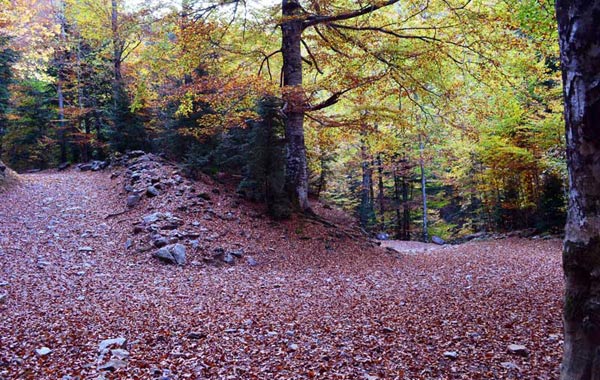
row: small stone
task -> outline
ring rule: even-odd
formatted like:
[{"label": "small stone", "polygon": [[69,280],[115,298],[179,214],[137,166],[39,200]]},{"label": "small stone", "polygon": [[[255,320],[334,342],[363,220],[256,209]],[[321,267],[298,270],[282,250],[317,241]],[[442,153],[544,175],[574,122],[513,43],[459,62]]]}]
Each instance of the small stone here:
[{"label": "small stone", "polygon": [[188,339],[195,340],[206,338],[207,336],[206,334],[198,332],[190,332],[187,336]]},{"label": "small stone", "polygon": [[235,257],[239,258],[243,257],[244,253],[244,251],[243,249],[240,249],[236,250],[230,251],[230,254],[234,256]]},{"label": "small stone", "polygon": [[122,337],[117,338],[107,339],[100,342],[98,349],[99,352],[102,352],[107,349],[113,346],[122,347],[124,347],[126,343],[126,339]]},{"label": "small stone", "polygon": [[513,370],[520,371],[520,367],[515,364],[516,363],[508,362],[502,362],[501,365],[504,368],[509,370]]},{"label": "small stone", "polygon": [[297,344],[293,343],[291,344],[289,344],[288,347],[291,351],[295,351],[299,349],[299,346]]},{"label": "small stone", "polygon": [[155,213],[147,215],[143,217],[143,222],[146,224],[151,224],[156,222],[159,220],[163,219],[165,216],[166,215],[160,212],[155,212]]},{"label": "small stone", "polygon": [[42,357],[48,355],[53,352],[52,351],[50,348],[46,347],[43,347],[36,349],[35,352],[38,356]]},{"label": "small stone", "polygon": [[160,248],[154,255],[159,259],[173,264],[184,265],[186,261],[186,248],[181,244],[173,244]]},{"label": "small stone", "polygon": [[88,246],[83,246],[85,247],[79,247],[78,250],[80,252],[92,252],[94,249],[93,248]]},{"label": "small stone", "polygon": [[526,347],[522,345],[514,344],[512,344],[508,346],[508,351],[512,354],[527,357],[529,353]]},{"label": "small stone", "polygon": [[160,195],[160,191],[154,186],[149,186],[146,190],[146,195],[149,197],[155,197]]},{"label": "small stone", "polygon": [[113,359],[115,360],[111,360],[104,364],[98,367],[98,370],[103,371],[111,371],[111,372],[115,371],[120,368],[124,368],[127,366],[127,362],[124,361],[119,359]]},{"label": "small stone", "polygon": [[4,304],[6,302],[8,295],[7,293],[0,293],[0,304]]},{"label": "small stone", "polygon": [[247,257],[246,261],[249,266],[253,267],[258,265],[258,262],[252,257]]},{"label": "small stone", "polygon": [[226,252],[223,258],[223,261],[228,264],[232,265],[235,263],[235,259],[233,255],[231,253],[227,252],[227,254]]},{"label": "small stone", "polygon": [[130,355],[128,351],[123,349],[112,349],[111,352],[112,357],[118,359],[123,360],[125,360],[130,357],[128,356]]},{"label": "small stone", "polygon": [[457,359],[458,355],[458,353],[454,351],[447,351],[443,353],[443,356],[449,359],[453,360]]},{"label": "small stone", "polygon": [[138,194],[132,194],[127,197],[127,207],[131,208],[138,204],[141,198],[142,197]]},{"label": "small stone", "polygon": [[392,328],[388,327],[384,327],[382,330],[382,332],[387,333],[392,333],[395,331]]},{"label": "small stone", "polygon": [[227,329],[223,331],[226,333],[235,333],[239,330],[235,329],[231,328],[232,329]]},{"label": "small stone", "polygon": [[168,243],[167,239],[164,237],[159,235],[153,239],[153,245],[158,248],[161,248],[167,245]]},{"label": "small stone", "polygon": [[433,236],[431,240],[432,242],[433,243],[437,245],[444,245],[445,243],[445,241],[441,238],[437,236]]},{"label": "small stone", "polygon": [[130,249],[133,245],[133,243],[132,239],[127,239],[127,241],[125,243],[125,248],[126,250]]}]

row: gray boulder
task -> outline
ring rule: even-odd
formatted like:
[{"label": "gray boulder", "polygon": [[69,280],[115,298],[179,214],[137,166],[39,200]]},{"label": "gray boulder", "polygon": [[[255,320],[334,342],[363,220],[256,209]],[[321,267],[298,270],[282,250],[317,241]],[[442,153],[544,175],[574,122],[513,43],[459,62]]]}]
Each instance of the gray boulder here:
[{"label": "gray boulder", "polygon": [[161,248],[155,252],[154,256],[161,260],[171,264],[185,265],[186,261],[186,249],[184,245],[180,244],[172,244]]}]

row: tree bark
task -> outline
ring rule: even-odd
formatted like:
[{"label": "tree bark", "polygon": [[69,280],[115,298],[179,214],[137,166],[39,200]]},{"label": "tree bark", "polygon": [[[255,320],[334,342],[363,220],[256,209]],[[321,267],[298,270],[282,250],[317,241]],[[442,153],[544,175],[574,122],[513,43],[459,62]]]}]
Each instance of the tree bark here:
[{"label": "tree bark", "polygon": [[58,102],[59,130],[60,158],[60,162],[63,163],[67,161],[67,148],[64,103],[64,95],[63,88],[65,63],[66,45],[66,29],[65,6],[64,1],[60,1],[58,15],[60,26],[60,47],[57,53],[58,57],[57,91]]},{"label": "tree bark", "polygon": [[378,199],[380,214],[380,228],[383,232],[385,228],[385,213],[384,194],[383,171],[383,162],[380,153],[377,157],[378,173]]},{"label": "tree bark", "polygon": [[372,215],[373,215],[373,192],[372,175],[365,137],[366,132],[362,132],[363,136],[361,143],[362,173],[361,196],[361,201],[359,213],[360,221],[363,228],[369,227]]},{"label": "tree bark", "polygon": [[282,0],[282,12],[284,20],[281,25],[282,31],[283,82],[285,99],[286,104],[284,108],[286,116],[285,125],[285,131],[287,143],[286,172],[286,190],[293,204],[302,211],[309,211],[310,207],[308,199],[308,174],[305,142],[303,125],[304,117],[304,99],[302,87],[303,80],[302,71],[301,36],[304,28],[301,13],[302,9],[298,0]]},{"label": "tree bark", "polygon": [[563,254],[563,267],[566,282],[564,304],[564,322],[565,336],[561,380],[585,380],[600,379],[600,137],[600,50],[597,45],[600,40],[600,1],[573,1],[557,0],[556,4],[562,67],[567,149],[567,163],[569,171],[569,202]]},{"label": "tree bark", "polygon": [[428,226],[427,207],[427,202],[426,181],[424,163],[424,144],[421,136],[419,136],[420,158],[421,185],[422,194],[423,216],[423,236],[424,242],[428,242],[429,238]]}]

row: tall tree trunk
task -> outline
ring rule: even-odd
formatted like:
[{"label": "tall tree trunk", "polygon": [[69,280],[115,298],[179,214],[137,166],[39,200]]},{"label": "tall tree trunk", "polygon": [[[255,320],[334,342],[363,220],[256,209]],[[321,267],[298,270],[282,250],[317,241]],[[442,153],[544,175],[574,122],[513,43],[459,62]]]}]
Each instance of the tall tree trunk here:
[{"label": "tall tree trunk", "polygon": [[282,0],[282,12],[284,19],[281,25],[282,33],[283,80],[284,90],[284,95],[286,103],[284,110],[286,115],[285,126],[285,132],[287,143],[286,174],[286,190],[294,205],[302,211],[309,211],[310,207],[308,199],[308,179],[307,160],[303,126],[304,116],[304,97],[302,87],[303,80],[302,73],[301,38],[303,30],[303,24],[301,16],[302,9],[298,0]]},{"label": "tall tree trunk", "polygon": [[372,174],[365,136],[366,132],[362,132],[363,136],[361,143],[362,174],[361,195],[361,200],[359,214],[361,226],[366,229],[370,224],[373,214],[373,195]]},{"label": "tall tree trunk", "polygon": [[421,136],[419,136],[420,158],[421,185],[422,193],[423,215],[423,236],[424,242],[428,242],[429,240],[428,224],[427,209],[427,204],[426,181],[424,165],[424,144]]},{"label": "tall tree trunk", "polygon": [[61,163],[67,162],[67,143],[65,119],[63,83],[64,81],[65,57],[66,51],[66,29],[65,4],[62,0],[58,5],[59,8],[58,15],[60,26],[60,40],[59,38],[60,47],[57,52],[58,56],[57,93],[58,98],[59,128],[58,132],[59,136],[60,152],[60,159]]},{"label": "tall tree trunk", "polygon": [[409,182],[407,177],[405,173],[402,178],[402,193],[403,215],[403,224],[402,228],[403,232],[403,236],[401,240],[410,241],[410,217],[409,194]]},{"label": "tall tree trunk", "polygon": [[81,54],[81,35],[78,35],[78,39],[76,59],[77,67],[76,73],[77,77],[78,109],[79,107],[79,129],[85,133],[85,140],[82,149],[82,161],[86,162],[90,160],[90,132],[91,132],[89,123],[86,117],[84,117],[84,96],[83,92]]},{"label": "tall tree trunk", "polygon": [[381,154],[378,154],[377,158],[378,172],[378,200],[380,212],[380,228],[383,232],[385,228],[385,215],[384,194],[383,171],[383,164]]},{"label": "tall tree trunk", "polygon": [[600,40],[600,0],[588,1],[575,1],[557,0],[556,8],[559,30],[564,95],[567,150],[567,163],[569,171],[569,204],[564,244],[563,265],[566,282],[564,306],[564,353],[561,374],[562,380],[585,380],[600,379],[600,137],[600,65],[600,50],[597,45]]},{"label": "tall tree trunk", "polygon": [[122,42],[119,33],[118,5],[117,0],[111,0],[111,25],[112,33],[113,55],[112,59],[113,61],[113,81],[112,85],[113,97],[113,112],[115,117],[118,117],[119,111],[120,98],[122,95],[122,72],[121,67],[123,50],[122,52]]},{"label": "tall tree trunk", "polygon": [[400,209],[401,200],[400,195],[400,185],[399,176],[397,172],[397,168],[395,166],[393,170],[394,186],[394,198],[396,217],[396,239],[403,240],[403,224],[402,215]]}]

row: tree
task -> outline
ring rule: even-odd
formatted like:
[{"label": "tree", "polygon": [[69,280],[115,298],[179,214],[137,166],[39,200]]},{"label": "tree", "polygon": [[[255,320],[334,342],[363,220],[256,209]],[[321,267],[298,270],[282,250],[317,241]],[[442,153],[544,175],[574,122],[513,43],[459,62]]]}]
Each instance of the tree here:
[{"label": "tree", "polygon": [[561,374],[562,380],[587,380],[600,378],[600,190],[600,88],[598,81],[600,74],[598,42],[600,38],[600,1],[575,1],[557,0],[556,5],[564,89],[566,135],[567,139],[567,163],[569,171],[569,203],[563,254],[563,266],[566,283],[564,305],[564,326],[565,330],[564,353]]},{"label": "tree", "polygon": [[2,137],[6,132],[8,127],[7,116],[9,105],[10,95],[9,86],[13,80],[13,76],[11,68],[12,64],[16,61],[16,57],[15,52],[8,47],[8,37],[0,35],[0,156],[2,153]]},{"label": "tree", "polygon": [[[282,0],[282,14],[283,18],[281,23],[282,37],[281,53],[283,58],[283,65],[282,70],[283,76],[284,96],[287,103],[285,107],[286,119],[287,159],[286,172],[286,189],[291,201],[302,211],[308,211],[310,207],[308,199],[308,178],[306,149],[304,135],[304,119],[306,107],[302,86],[303,82],[302,67],[303,63],[302,50],[302,33],[307,28],[329,23],[357,18],[398,2],[398,0],[390,0],[368,5],[353,11],[343,12],[333,15],[326,15],[315,13],[307,13],[302,7],[299,0]],[[322,108],[337,102],[341,94],[335,93],[319,105],[311,108],[315,109]]]}]

